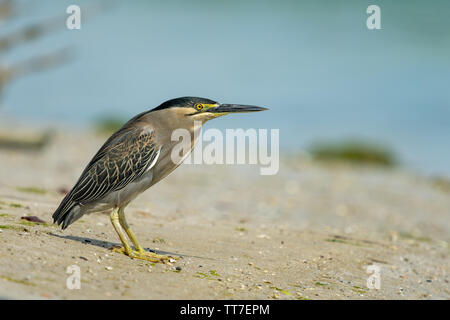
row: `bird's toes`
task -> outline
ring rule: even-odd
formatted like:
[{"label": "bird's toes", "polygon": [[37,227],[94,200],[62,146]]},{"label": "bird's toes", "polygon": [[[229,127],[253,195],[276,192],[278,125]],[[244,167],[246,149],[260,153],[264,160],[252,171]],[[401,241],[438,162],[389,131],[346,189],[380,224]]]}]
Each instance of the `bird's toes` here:
[{"label": "bird's toes", "polygon": [[157,254],[152,252],[145,251],[143,252],[135,252],[137,258],[149,261],[156,263],[163,263],[174,262],[175,260],[175,258],[170,256]]},{"label": "bird's toes", "polygon": [[115,245],[108,248],[111,251],[118,253],[126,254],[126,251],[124,247],[119,245]]}]

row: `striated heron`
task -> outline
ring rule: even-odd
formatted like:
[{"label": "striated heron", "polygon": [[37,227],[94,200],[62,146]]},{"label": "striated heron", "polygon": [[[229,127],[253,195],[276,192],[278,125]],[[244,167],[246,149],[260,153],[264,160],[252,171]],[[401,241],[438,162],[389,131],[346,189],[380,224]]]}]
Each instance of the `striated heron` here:
[{"label": "striated heron", "polygon": [[[171,153],[178,141],[171,141],[172,132],[177,129],[187,129],[191,135],[190,149],[183,154],[183,159],[193,150],[198,138],[198,134],[194,134],[201,126],[195,126],[194,121],[202,124],[211,119],[231,113],[263,111],[268,109],[256,106],[229,104],[220,104],[210,99],[195,97],[183,97],[166,101],[154,109],[138,114],[125,124],[107,140],[89,163],[74,186],[62,201],[53,215],[54,222],[66,229],[70,225],[86,213],[98,212],[112,209],[110,220],[122,243],[122,247],[112,249],[131,257],[156,262],[164,262],[170,257],[146,251],[140,244],[127,222],[124,213],[124,208],[141,193],[165,177],[181,164],[172,160]],[[126,234],[135,247],[134,251],[127,240]]]}]

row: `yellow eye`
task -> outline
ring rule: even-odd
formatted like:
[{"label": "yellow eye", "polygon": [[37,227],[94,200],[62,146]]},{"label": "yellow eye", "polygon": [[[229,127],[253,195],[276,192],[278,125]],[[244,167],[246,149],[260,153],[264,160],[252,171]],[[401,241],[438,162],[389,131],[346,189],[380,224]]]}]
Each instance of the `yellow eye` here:
[{"label": "yellow eye", "polygon": [[195,108],[198,110],[202,110],[203,109],[203,105],[199,103],[195,105]]}]

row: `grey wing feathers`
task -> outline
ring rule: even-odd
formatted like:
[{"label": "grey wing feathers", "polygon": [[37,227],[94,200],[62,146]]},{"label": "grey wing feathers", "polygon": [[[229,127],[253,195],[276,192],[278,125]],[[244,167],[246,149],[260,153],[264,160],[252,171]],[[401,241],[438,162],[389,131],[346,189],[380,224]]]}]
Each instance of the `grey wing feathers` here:
[{"label": "grey wing feathers", "polygon": [[133,181],[141,177],[157,159],[160,149],[155,142],[153,136],[153,131],[147,132],[140,129],[125,127],[117,132],[107,140],[88,165],[73,188],[65,197],[58,208],[53,215],[54,222],[58,224],[62,224],[63,230],[82,215],[79,206],[101,199],[110,192],[120,190]]}]

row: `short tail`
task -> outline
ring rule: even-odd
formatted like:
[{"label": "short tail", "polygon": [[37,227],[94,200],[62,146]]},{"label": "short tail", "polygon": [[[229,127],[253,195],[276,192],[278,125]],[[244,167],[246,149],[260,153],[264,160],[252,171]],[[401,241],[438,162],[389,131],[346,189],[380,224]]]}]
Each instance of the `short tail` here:
[{"label": "short tail", "polygon": [[81,206],[70,199],[66,196],[52,216],[54,221],[57,225],[61,225],[63,230],[67,228],[71,224],[80,218],[83,214],[82,209],[81,211]]}]

